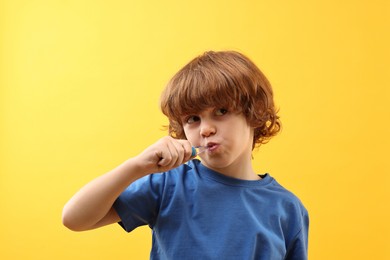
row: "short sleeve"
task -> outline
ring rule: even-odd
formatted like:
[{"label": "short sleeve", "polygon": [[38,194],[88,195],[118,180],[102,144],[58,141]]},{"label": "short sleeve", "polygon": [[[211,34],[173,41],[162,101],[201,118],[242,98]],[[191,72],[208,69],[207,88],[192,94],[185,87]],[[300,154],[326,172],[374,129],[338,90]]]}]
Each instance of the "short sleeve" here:
[{"label": "short sleeve", "polygon": [[143,225],[148,225],[152,226],[154,224],[160,208],[161,198],[163,193],[164,181],[164,174],[152,174],[144,177],[136,181],[126,188],[116,200],[113,206],[121,219],[120,225],[128,232],[130,232],[136,228]]},{"label": "short sleeve", "polygon": [[295,236],[291,242],[286,255],[285,260],[307,260],[308,258],[308,237],[309,219],[308,214],[306,210],[304,210],[304,213],[302,217],[301,228],[297,235]]}]

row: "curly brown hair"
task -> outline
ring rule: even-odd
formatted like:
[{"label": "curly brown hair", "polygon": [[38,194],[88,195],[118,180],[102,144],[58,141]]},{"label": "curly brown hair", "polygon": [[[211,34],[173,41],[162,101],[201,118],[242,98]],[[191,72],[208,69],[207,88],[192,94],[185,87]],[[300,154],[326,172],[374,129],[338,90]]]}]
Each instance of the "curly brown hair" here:
[{"label": "curly brown hair", "polygon": [[272,88],[268,80],[256,65],[247,56],[235,51],[208,51],[192,60],[173,76],[162,93],[160,106],[163,113],[168,117],[169,121],[168,131],[173,138],[186,139],[181,120],[183,116],[197,113],[211,107],[224,108],[243,113],[251,126],[254,127],[254,133],[253,148],[257,145],[263,144],[267,142],[281,130],[281,123],[274,104]]}]

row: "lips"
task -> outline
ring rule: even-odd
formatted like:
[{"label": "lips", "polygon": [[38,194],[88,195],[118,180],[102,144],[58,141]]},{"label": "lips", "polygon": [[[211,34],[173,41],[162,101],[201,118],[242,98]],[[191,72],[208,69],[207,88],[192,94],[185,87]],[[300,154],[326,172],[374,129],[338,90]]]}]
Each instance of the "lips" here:
[{"label": "lips", "polygon": [[206,144],[208,150],[211,151],[213,151],[218,148],[219,144],[213,142],[209,142],[208,144],[207,142],[207,146]]}]

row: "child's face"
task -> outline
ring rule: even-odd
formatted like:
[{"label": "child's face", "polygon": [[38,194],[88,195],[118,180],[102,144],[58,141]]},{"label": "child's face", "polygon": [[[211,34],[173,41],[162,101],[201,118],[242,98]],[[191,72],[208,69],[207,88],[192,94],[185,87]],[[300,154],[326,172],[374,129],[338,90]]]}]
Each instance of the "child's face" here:
[{"label": "child's face", "polygon": [[183,128],[188,141],[194,146],[208,146],[207,150],[199,155],[204,165],[212,169],[222,173],[231,173],[235,171],[241,171],[251,168],[251,159],[253,139],[253,129],[248,123],[244,115],[239,113],[222,108],[210,108],[195,114],[182,117]]}]

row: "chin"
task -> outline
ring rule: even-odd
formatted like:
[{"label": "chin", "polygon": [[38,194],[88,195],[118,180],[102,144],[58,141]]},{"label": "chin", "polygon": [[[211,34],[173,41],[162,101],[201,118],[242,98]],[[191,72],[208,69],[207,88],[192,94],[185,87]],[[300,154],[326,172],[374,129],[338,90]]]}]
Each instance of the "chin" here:
[{"label": "chin", "polygon": [[221,171],[219,170],[225,169],[231,165],[231,162],[223,160],[222,160],[204,159],[202,160],[201,160],[204,166],[205,165],[207,167],[216,171]]}]

